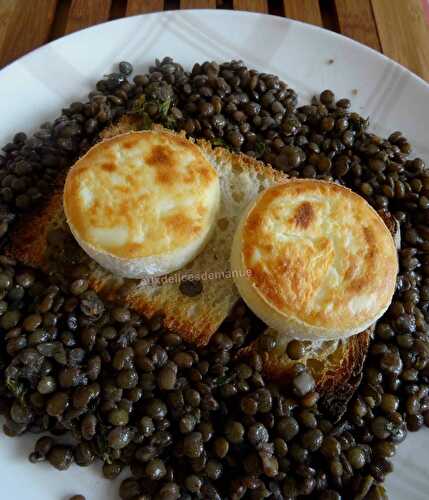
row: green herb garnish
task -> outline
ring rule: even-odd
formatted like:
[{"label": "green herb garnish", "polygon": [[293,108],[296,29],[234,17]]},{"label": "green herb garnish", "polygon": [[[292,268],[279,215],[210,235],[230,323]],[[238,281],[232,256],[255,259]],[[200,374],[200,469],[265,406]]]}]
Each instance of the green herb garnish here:
[{"label": "green herb garnish", "polygon": [[166,117],[170,108],[171,103],[171,99],[169,96],[167,99],[158,103],[159,108],[159,112],[161,116]]},{"label": "green herb garnish", "polygon": [[142,117],[142,129],[147,130],[152,128],[154,122],[152,118],[148,113],[147,110],[149,106],[155,104],[158,109],[157,117],[160,123],[167,128],[173,129],[177,126],[176,119],[169,113],[172,102],[170,97],[169,97],[163,101],[157,100],[153,100],[147,101],[144,95],[142,95],[135,101],[130,113]]},{"label": "green herb garnish", "polygon": [[226,374],[224,375],[219,377],[213,381],[214,385],[218,387],[222,386],[230,382],[235,379],[235,374]]},{"label": "green herb garnish", "polygon": [[221,138],[215,138],[211,141],[214,146],[221,146],[225,147],[226,146],[226,142]]},{"label": "green herb garnish", "polygon": [[12,395],[14,395],[23,405],[26,391],[26,389],[23,383],[9,377],[7,377],[5,383],[6,387]]},{"label": "green herb garnish", "polygon": [[255,145],[255,149],[256,157],[259,158],[264,154],[266,147],[265,143],[261,141],[257,141]]}]

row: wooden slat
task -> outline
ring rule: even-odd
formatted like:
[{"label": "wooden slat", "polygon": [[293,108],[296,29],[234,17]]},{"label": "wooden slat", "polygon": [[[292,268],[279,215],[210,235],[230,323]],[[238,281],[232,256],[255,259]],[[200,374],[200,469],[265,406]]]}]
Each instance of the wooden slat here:
[{"label": "wooden slat", "polygon": [[0,5],[0,46],[3,52],[4,43],[7,38],[7,32],[8,28],[12,21],[14,9],[14,0],[9,0],[7,1],[3,1]]},{"label": "wooden slat", "polygon": [[335,0],[336,9],[337,13],[339,26],[341,33],[353,39],[380,51],[381,49],[380,42],[378,36],[377,29],[371,5],[370,0]]},{"label": "wooden slat", "polygon": [[233,8],[237,10],[253,11],[256,12],[268,13],[268,0],[233,0]]},{"label": "wooden slat", "polygon": [[382,50],[385,54],[401,63],[423,78],[429,81],[429,28],[426,22],[422,5],[420,0],[372,0],[372,5],[374,13]]},{"label": "wooden slat", "polygon": [[111,6],[111,0],[72,0],[72,1],[69,11],[65,32],[70,33],[108,20]]},{"label": "wooden slat", "polygon": [[164,0],[128,0],[127,2],[126,15],[128,16],[146,13],[161,11],[164,9]]},{"label": "wooden slat", "polygon": [[0,67],[5,65],[37,47],[45,43],[48,39],[51,27],[53,22],[57,0],[34,0],[30,2],[27,0],[0,0]]},{"label": "wooden slat", "polygon": [[57,2],[54,19],[50,33],[49,40],[54,40],[60,37],[64,36],[67,23],[68,14],[71,2],[60,1]]},{"label": "wooden slat", "polygon": [[320,26],[322,26],[322,20],[319,2],[319,0],[284,0],[284,6],[285,16],[289,18],[301,21]]},{"label": "wooden slat", "polygon": [[212,8],[216,8],[216,0],[180,0],[180,8],[183,9],[197,9]]}]

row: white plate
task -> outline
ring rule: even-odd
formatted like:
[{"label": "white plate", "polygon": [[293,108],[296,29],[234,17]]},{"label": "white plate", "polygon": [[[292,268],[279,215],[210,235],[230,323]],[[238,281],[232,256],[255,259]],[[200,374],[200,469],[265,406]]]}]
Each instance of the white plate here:
[{"label": "white plate", "polygon": [[[429,127],[429,85],[399,65],[367,47],[323,29],[273,16],[219,10],[215,11],[174,11],[122,19],[81,31],[56,41],[33,52],[0,71],[0,144],[4,144],[19,130],[30,132],[45,120],[54,118],[70,101],[82,99],[102,75],[112,71],[114,63],[124,59],[132,62],[138,72],[146,70],[156,57],[171,56],[188,68],[196,61],[242,59],[251,67],[278,75],[299,92],[301,99],[306,99],[326,88],[332,88],[338,97],[350,97],[354,109],[371,118],[372,130],[384,135],[399,128],[415,146],[415,153],[429,161],[428,131]],[[59,474],[45,464],[31,465],[25,461],[34,438],[10,439],[2,435],[0,450],[0,498],[19,500],[65,500],[73,494],[82,493],[90,500],[113,500],[118,498],[116,485],[102,478],[99,466],[87,469],[72,467],[68,472]],[[389,476],[387,483],[391,500],[424,500],[428,499],[429,479],[425,466],[429,457],[429,431],[423,430],[408,437],[395,458],[395,473]]]}]

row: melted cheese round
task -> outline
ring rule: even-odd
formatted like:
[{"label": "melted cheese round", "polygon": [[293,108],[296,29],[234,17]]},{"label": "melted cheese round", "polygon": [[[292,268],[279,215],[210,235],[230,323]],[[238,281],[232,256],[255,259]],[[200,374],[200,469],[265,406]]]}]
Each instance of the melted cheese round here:
[{"label": "melted cheese round", "polygon": [[182,267],[197,255],[207,241],[213,227],[219,205],[220,195],[219,181],[216,171],[198,147],[183,137],[164,131],[145,131],[123,134],[97,144],[70,169],[66,180],[64,194],[64,207],[68,223],[75,237],[87,253],[102,265],[123,276],[134,277],[167,273]]},{"label": "melted cheese round", "polygon": [[364,199],[348,189],[333,183],[311,180],[294,180],[268,189],[262,193],[244,215],[235,235],[232,253],[232,265],[237,286],[244,299],[257,315],[271,327],[292,337],[311,340],[341,338],[363,331],[381,316],[390,304],[394,292],[398,267],[396,248],[391,234],[380,217]]}]

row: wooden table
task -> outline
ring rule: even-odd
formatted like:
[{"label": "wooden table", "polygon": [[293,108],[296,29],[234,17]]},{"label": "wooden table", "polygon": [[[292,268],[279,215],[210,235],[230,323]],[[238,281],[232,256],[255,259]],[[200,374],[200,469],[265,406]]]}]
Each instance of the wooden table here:
[{"label": "wooden table", "polygon": [[429,29],[425,14],[424,3],[429,0],[0,0],[0,68],[33,49],[65,34],[112,19],[139,14],[164,10],[196,8],[217,8],[254,11],[284,16],[320,26],[341,33],[380,51],[399,62],[429,82]]}]

